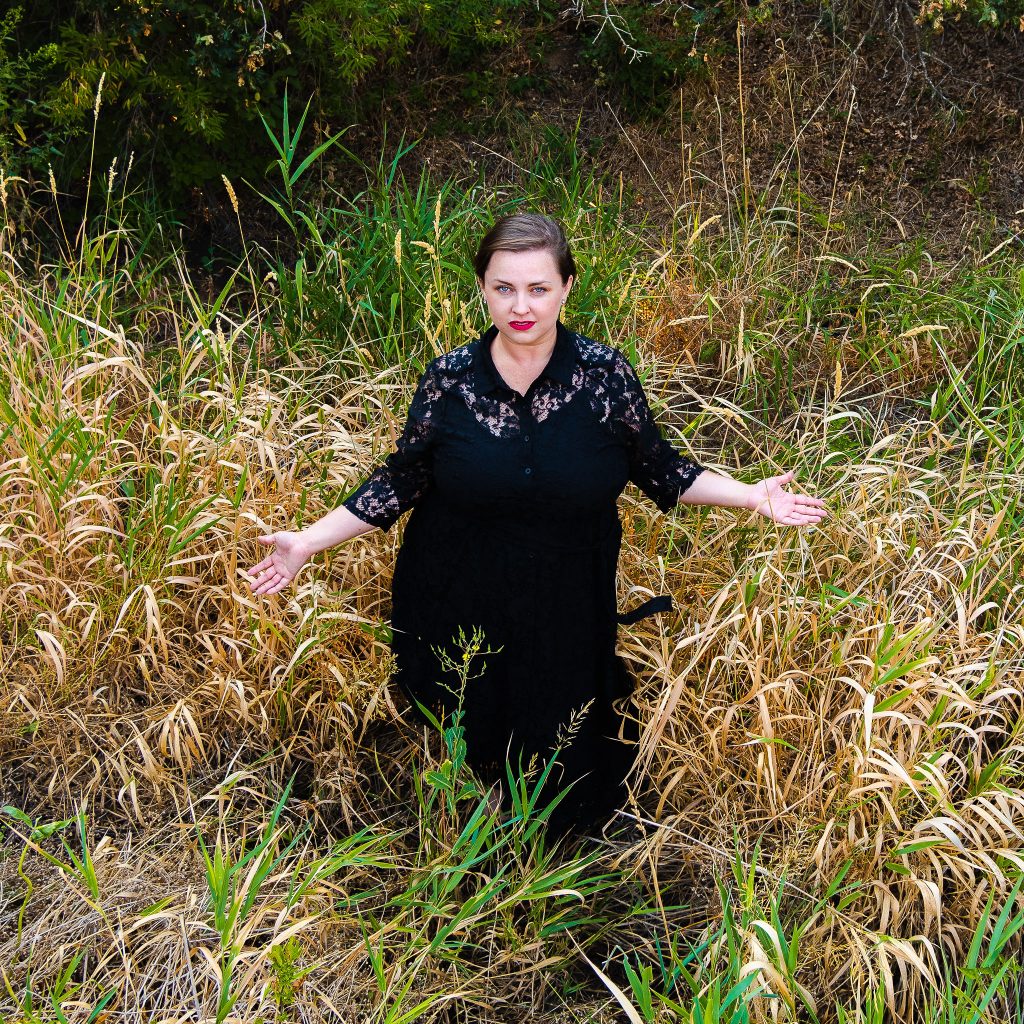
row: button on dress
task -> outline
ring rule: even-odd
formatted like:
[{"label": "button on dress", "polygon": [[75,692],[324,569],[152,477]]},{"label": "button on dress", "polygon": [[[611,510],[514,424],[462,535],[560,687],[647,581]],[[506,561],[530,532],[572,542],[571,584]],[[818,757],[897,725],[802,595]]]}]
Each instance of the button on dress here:
[{"label": "button on dress", "polygon": [[614,704],[633,690],[631,675],[615,650],[618,623],[639,617],[617,615],[615,579],[621,536],[616,500],[630,480],[666,512],[704,469],[683,457],[659,433],[641,386],[627,359],[616,349],[574,333],[560,323],[549,364],[523,397],[505,384],[494,365],[490,348],[498,332],[494,325],[474,341],[431,361],[419,383],[397,448],[344,504],[360,520],[385,529],[412,508],[392,578],[392,634],[396,682],[414,704],[422,703],[449,719],[457,704],[458,675],[442,656],[462,660],[458,636],[482,630],[483,650],[473,658],[462,696],[467,760],[487,783],[505,778],[505,765],[547,760],[562,743],[547,800],[561,787],[574,783],[549,822],[554,832],[600,824],[622,803],[637,736],[635,726]]}]

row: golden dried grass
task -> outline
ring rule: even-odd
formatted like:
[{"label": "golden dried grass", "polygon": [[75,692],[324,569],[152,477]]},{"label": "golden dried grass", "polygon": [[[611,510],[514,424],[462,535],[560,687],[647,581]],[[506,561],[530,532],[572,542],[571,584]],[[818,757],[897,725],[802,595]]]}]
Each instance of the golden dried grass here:
[{"label": "golden dried grass", "polygon": [[[401,531],[372,534],[329,554],[279,598],[252,598],[242,568],[258,559],[256,533],[318,516],[391,445],[412,383],[405,367],[365,371],[353,381],[253,368],[240,354],[254,329],[222,319],[213,333],[179,313],[174,385],[159,384],[157,364],[127,332],[90,321],[85,304],[34,316],[47,290],[0,289],[4,321],[18,332],[0,356],[6,410],[0,452],[0,747],[3,799],[40,821],[70,816],[88,806],[100,903],[31,846],[24,865],[0,861],[8,893],[25,866],[32,879],[23,928],[14,929],[22,898],[0,902],[0,961],[9,984],[55,985],[73,950],[88,949],[93,975],[117,990],[126,1019],[204,1018],[218,1001],[225,955],[211,932],[196,833],[233,845],[226,822],[244,833],[258,827],[282,782],[298,768],[308,781],[290,813],[314,825],[309,848],[283,853],[239,929],[234,1020],[266,1014],[279,979],[271,954],[294,938],[316,971],[301,984],[305,1011],[315,1016],[378,1014],[400,985],[410,922],[399,915],[370,930],[396,967],[376,990],[359,916],[337,910],[354,892],[386,886],[389,873],[414,870],[415,849],[395,842],[389,862],[345,866],[313,879],[294,903],[288,886],[331,846],[331,833],[412,825],[410,765],[418,744],[412,730],[386,730],[401,717],[387,688],[388,654],[377,627],[387,617],[389,576]],[[1008,893],[1024,836],[1020,585],[1016,541],[987,497],[1020,490],[1021,476],[1006,464],[970,462],[971,438],[944,436],[935,424],[914,418],[886,428],[861,404],[835,401],[780,422],[771,437],[725,397],[703,400],[699,377],[646,352],[654,389],[669,407],[698,400],[705,432],[725,438],[720,449],[692,453],[725,472],[731,445],[742,442],[766,467],[818,462],[832,518],[815,531],[780,530],[743,512],[713,508],[660,517],[635,498],[625,498],[621,597],[667,591],[677,596],[678,612],[623,633],[621,649],[639,676],[635,707],[643,726],[637,787],[661,828],[622,857],[657,896],[686,892],[690,910],[662,923],[697,935],[721,916],[710,869],[757,856],[750,909],[767,908],[783,874],[782,896],[802,923],[800,980],[779,970],[772,922],[751,913],[745,963],[782,1002],[754,1002],[762,1018],[797,1010],[800,989],[825,1012],[832,998],[883,989],[893,1014],[907,1020],[937,976],[940,950],[961,961],[991,891]],[[520,934],[473,932],[483,959],[471,983],[441,959],[409,991],[467,1006],[541,1004],[546,970],[567,961],[544,946],[535,923]],[[843,904],[819,898],[837,878],[860,887]]]}]

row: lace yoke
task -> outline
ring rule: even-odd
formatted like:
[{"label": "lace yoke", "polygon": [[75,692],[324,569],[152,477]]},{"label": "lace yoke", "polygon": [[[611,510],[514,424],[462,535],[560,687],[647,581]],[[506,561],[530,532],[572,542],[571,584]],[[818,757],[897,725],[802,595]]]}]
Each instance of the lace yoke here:
[{"label": "lace yoke", "polygon": [[[550,420],[554,427],[566,407],[583,405],[590,411],[589,421],[621,445],[628,459],[629,478],[664,511],[671,509],[704,468],[680,455],[660,433],[639,380],[625,356],[616,349],[572,332],[559,323],[555,348],[547,366],[523,397],[508,387],[497,372],[489,350],[498,330],[492,326],[478,339],[433,360],[422,375],[409,409],[407,420],[395,450],[344,504],[353,514],[367,523],[386,529],[433,488],[437,448],[447,430],[464,433],[468,414],[479,428],[481,440],[528,441],[539,426]],[[481,444],[481,457],[490,459],[489,446]],[[581,435],[580,444],[590,444],[590,437]],[[546,467],[557,475],[558,466]]]}]

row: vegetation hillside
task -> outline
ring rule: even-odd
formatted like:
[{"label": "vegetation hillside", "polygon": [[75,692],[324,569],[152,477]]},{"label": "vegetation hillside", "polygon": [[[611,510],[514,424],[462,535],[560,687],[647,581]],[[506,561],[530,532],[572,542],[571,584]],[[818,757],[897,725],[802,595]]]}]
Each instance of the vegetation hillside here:
[{"label": "vegetation hillside", "polygon": [[[745,45],[774,23],[766,16],[652,106],[587,101],[578,75],[541,110],[489,86],[477,126],[413,132],[420,97],[343,136],[284,93],[257,118],[267,175],[247,181],[227,165],[192,205],[171,206],[138,161],[98,162],[103,94],[92,92],[88,187],[76,193],[54,178],[4,174],[0,287],[0,1021],[636,1021],[1009,1022],[1024,1019],[1021,961],[1024,811],[1022,552],[1024,267],[1013,199],[1012,97],[985,133],[988,187],[961,134],[927,142],[939,166],[974,167],[975,177],[912,176],[894,139],[854,145],[858,127],[950,118],[953,133],[981,130],[933,64],[921,64],[939,94],[862,109],[857,49],[819,107],[823,70]],[[495,815],[466,763],[457,720],[442,735],[416,729],[388,678],[389,582],[402,526],[327,552],[281,595],[253,598],[244,570],[261,558],[257,535],[307,523],[341,502],[391,447],[423,365],[486,327],[470,264],[477,238],[499,213],[539,209],[564,222],[581,270],[565,321],[624,350],[638,369],[667,437],[702,464],[747,481],[787,468],[833,512],[819,529],[794,531],[730,508],[690,507],[665,516],[633,490],[622,499],[621,604],[669,591],[676,610],[622,629],[619,647],[638,679],[630,711],[643,727],[630,803],[603,832],[553,844],[543,826],[556,792],[540,768],[516,783],[516,814]],[[843,33],[868,36],[853,7]],[[1004,55],[1019,43],[1006,34],[989,40]],[[1016,73],[1004,60],[992,72],[1004,84]]]}]

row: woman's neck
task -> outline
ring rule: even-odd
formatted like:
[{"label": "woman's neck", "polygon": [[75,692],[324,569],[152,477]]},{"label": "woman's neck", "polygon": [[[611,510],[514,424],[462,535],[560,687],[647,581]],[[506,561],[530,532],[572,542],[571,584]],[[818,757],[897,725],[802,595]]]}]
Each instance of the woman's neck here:
[{"label": "woman's neck", "polygon": [[549,338],[543,338],[533,342],[518,342],[510,343],[500,332],[494,339],[492,345],[492,358],[497,357],[523,368],[542,366],[550,359],[557,339],[557,332],[553,331]]}]

